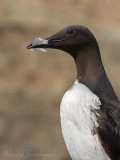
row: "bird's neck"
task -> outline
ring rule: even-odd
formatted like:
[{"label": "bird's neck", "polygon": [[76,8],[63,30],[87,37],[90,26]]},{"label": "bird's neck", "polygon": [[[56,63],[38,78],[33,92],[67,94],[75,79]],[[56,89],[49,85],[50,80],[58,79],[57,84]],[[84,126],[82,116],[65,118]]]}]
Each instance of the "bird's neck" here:
[{"label": "bird's neck", "polygon": [[98,45],[91,45],[87,47],[86,48],[81,50],[76,53],[76,57],[74,57],[77,69],[77,78],[79,82],[84,84],[85,85],[92,91],[96,94],[104,101],[109,100],[107,99],[112,99],[117,100],[117,97],[112,87],[106,74],[101,60],[100,53],[98,46]]}]

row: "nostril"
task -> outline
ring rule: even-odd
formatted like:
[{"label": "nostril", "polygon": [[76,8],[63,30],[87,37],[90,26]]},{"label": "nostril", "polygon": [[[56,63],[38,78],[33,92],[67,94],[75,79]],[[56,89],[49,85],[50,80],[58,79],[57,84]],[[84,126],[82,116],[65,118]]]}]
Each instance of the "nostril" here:
[{"label": "nostril", "polygon": [[52,39],[54,40],[49,40],[48,43],[50,44],[60,42],[64,40],[60,40]]}]

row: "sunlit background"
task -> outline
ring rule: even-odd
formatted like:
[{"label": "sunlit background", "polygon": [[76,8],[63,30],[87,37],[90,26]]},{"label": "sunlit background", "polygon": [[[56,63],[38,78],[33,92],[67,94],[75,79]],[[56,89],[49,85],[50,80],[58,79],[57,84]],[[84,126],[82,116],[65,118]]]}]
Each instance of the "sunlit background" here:
[{"label": "sunlit background", "polygon": [[56,32],[60,29],[71,24],[79,24],[87,26],[94,34],[99,44],[104,65],[111,82],[118,96],[120,96],[120,0],[41,0],[0,0],[0,159],[5,160],[69,160],[70,158],[65,146],[61,131],[60,125],[59,108],[61,99],[64,93],[72,84],[75,80],[76,76],[76,72],[73,59],[68,55],[61,51],[55,50],[50,50],[46,53],[32,52],[25,47],[36,37],[46,37]]}]

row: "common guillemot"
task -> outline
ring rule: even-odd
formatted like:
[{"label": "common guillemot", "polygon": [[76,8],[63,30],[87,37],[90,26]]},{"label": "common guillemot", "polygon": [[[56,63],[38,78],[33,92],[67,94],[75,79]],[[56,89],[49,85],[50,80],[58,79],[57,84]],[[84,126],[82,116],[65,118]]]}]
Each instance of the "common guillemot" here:
[{"label": "common guillemot", "polygon": [[27,46],[28,49],[45,48],[51,48],[63,50],[69,54],[74,58],[77,70],[77,79],[71,88],[67,91],[63,97],[60,108],[60,112],[61,120],[62,131],[66,145],[72,159],[75,160],[120,160],[120,103],[110,83],[106,74],[102,63],[99,49],[98,44],[94,36],[88,28],[78,25],[73,25],[65,28],[53,35],[43,40],[37,39],[37,42],[34,42]]}]

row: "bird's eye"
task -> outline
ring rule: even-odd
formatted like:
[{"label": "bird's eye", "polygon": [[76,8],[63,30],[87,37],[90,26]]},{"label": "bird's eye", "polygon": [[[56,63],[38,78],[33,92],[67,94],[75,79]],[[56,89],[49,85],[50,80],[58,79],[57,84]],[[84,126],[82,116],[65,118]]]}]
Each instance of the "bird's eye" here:
[{"label": "bird's eye", "polygon": [[74,32],[74,30],[72,29],[68,29],[67,32],[67,34],[73,34]]}]

